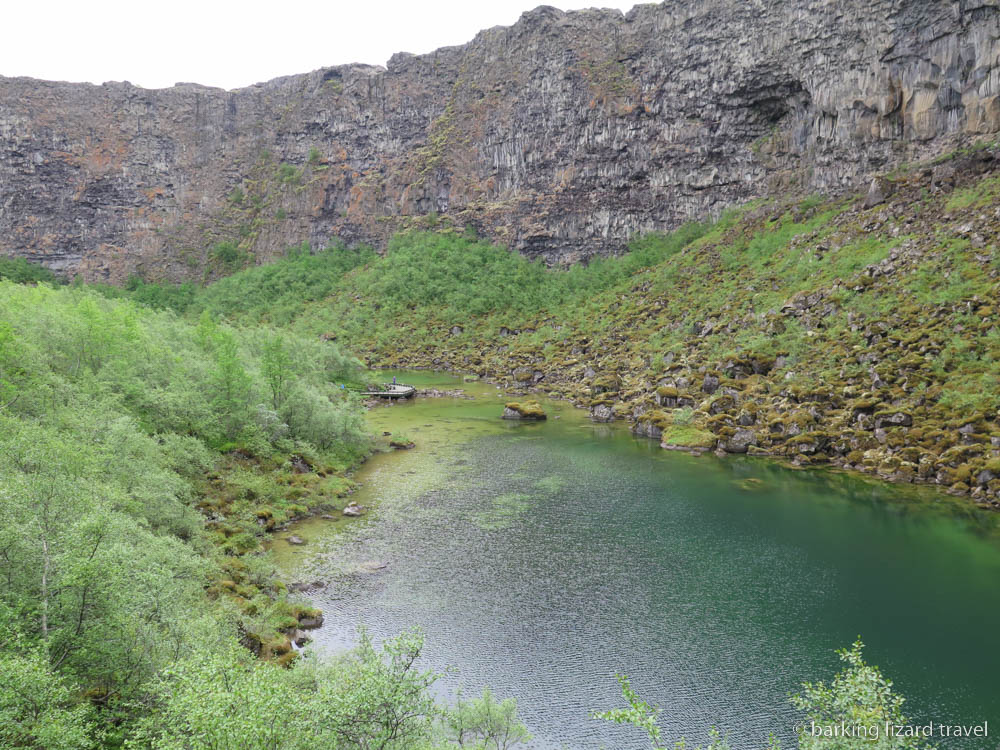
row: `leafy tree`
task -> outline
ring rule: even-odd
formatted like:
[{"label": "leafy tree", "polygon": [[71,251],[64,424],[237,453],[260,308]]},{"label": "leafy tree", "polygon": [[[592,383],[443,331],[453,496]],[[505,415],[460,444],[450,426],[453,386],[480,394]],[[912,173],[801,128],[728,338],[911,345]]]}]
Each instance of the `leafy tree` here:
[{"label": "leafy tree", "polygon": [[0,746],[7,748],[23,748],[27,750],[88,750],[93,747],[97,732],[94,713],[90,706],[79,699],[79,693],[66,678],[56,673],[50,666],[43,649],[26,647],[21,643],[16,643],[20,653],[0,652]]},{"label": "leafy tree", "polygon": [[136,738],[127,747],[160,750],[306,750],[303,734],[306,707],[284,670],[252,659],[246,651],[233,644],[217,653],[201,654],[182,660],[164,671],[159,691],[163,704],[162,710],[142,727]]},{"label": "leafy tree", "polygon": [[281,333],[275,333],[267,337],[262,349],[261,363],[263,374],[269,388],[273,408],[277,411],[281,409],[288,396],[288,390],[295,376],[296,363]]},{"label": "leafy tree", "polygon": [[[801,693],[792,697],[792,704],[807,715],[798,730],[798,743],[800,750],[933,750],[934,746],[918,738],[886,732],[886,726],[906,725],[907,720],[901,711],[905,698],[892,692],[892,682],[884,678],[878,668],[867,664],[862,657],[864,645],[859,638],[851,647],[837,652],[847,666],[827,685],[822,682],[803,684]],[[666,748],[658,721],[660,710],[643,701],[631,687],[627,676],[619,675],[619,680],[628,708],[593,713],[594,718],[637,727],[648,735],[654,749]],[[705,750],[729,750],[728,740],[713,727]],[[823,733],[823,727],[875,728],[876,732]],[[767,743],[768,750],[778,750],[778,743],[772,734]],[[680,750],[688,746],[682,737],[674,746]]]},{"label": "leafy tree", "polygon": [[[105,704],[127,699],[164,663],[180,641],[185,640],[190,607],[201,598],[202,564],[194,552],[170,536],[157,536],[130,511],[137,511],[123,485],[123,477],[112,468],[117,457],[110,446],[64,438],[51,428],[36,424],[20,424],[8,417],[2,421],[0,440],[0,573],[0,608],[17,614],[17,630],[44,649],[52,668],[73,675]],[[163,513],[149,508],[149,515],[159,516]],[[177,502],[168,495],[162,502]]]},{"label": "leafy tree", "polygon": [[362,631],[359,644],[352,655],[338,667],[336,680],[323,680],[318,683],[314,709],[311,713],[311,730],[319,746],[368,750],[391,750],[417,747],[430,741],[433,722],[441,714],[428,690],[440,676],[430,671],[421,671],[415,666],[423,647],[423,636],[417,631],[403,634],[386,642],[380,656],[366,632]]},{"label": "leafy tree", "polygon": [[306,665],[288,671],[251,659],[245,651],[234,645],[218,654],[194,654],[165,671],[158,693],[163,710],[146,722],[130,747],[157,750],[307,750],[320,747],[342,750],[415,750],[433,747],[460,747],[481,750],[510,750],[529,738],[516,716],[514,701],[495,702],[487,691],[481,699],[460,705],[453,711],[437,704],[429,691],[440,675],[416,667],[423,645],[423,636],[416,630],[386,641],[378,650],[365,632],[354,650],[329,666]]},{"label": "leafy tree", "polygon": [[252,392],[252,380],[242,362],[238,343],[234,335],[227,331],[220,331],[215,336],[214,365],[210,373],[212,404],[220,416],[225,437],[232,440],[241,434],[249,419],[248,413]]},{"label": "leafy tree", "polygon": [[[805,712],[805,721],[799,731],[799,747],[803,750],[852,750],[856,748],[870,750],[925,750],[933,746],[919,738],[910,736],[899,736],[891,731],[885,732],[886,726],[907,725],[907,720],[901,709],[905,699],[892,691],[892,682],[883,677],[878,667],[865,663],[862,653],[864,646],[859,637],[849,648],[838,651],[841,660],[847,666],[835,676],[829,685],[820,682],[803,684],[801,693],[792,697],[795,707]],[[823,737],[822,727],[838,727],[842,725],[849,728],[875,727],[878,731],[874,738],[864,732],[859,736]],[[813,728],[818,728],[819,734],[814,733]]]},{"label": "leafy tree", "polygon": [[23,347],[16,336],[13,328],[8,322],[0,320],[0,410],[12,405],[18,399],[18,390],[17,383],[25,373]]},{"label": "leafy tree", "polygon": [[248,254],[237,245],[237,243],[230,241],[221,241],[213,245],[209,253],[209,259],[225,270],[231,270],[243,264],[248,258]]},{"label": "leafy tree", "polygon": [[458,699],[454,708],[446,713],[444,720],[448,738],[456,745],[481,750],[508,750],[531,740],[531,736],[524,725],[517,718],[517,708],[515,699],[507,699],[498,703],[487,688],[480,697],[469,701]]}]

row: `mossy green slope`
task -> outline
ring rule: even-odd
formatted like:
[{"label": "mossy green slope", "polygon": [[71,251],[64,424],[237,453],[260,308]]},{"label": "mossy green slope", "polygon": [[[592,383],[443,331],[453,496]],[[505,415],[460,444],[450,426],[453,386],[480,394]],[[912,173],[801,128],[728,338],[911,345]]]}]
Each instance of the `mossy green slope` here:
[{"label": "mossy green slope", "polygon": [[[803,464],[835,463],[895,480],[933,482],[997,506],[1000,477],[987,466],[1000,449],[997,410],[1000,405],[1000,329],[997,324],[1000,260],[996,219],[1000,198],[992,150],[958,156],[944,180],[935,166],[916,167],[893,179],[889,200],[867,209],[862,196],[791,203],[776,201],[748,206],[710,227],[686,228],[680,236],[646,236],[633,255],[567,271],[543,269],[507,252],[453,236],[399,236],[385,257],[347,274],[338,293],[304,308],[294,325],[312,335],[340,322],[354,348],[379,366],[449,368],[495,378],[517,387],[534,387],[633,424],[636,430],[675,443],[778,456]],[[654,415],[686,409],[684,433],[673,440]]]}]

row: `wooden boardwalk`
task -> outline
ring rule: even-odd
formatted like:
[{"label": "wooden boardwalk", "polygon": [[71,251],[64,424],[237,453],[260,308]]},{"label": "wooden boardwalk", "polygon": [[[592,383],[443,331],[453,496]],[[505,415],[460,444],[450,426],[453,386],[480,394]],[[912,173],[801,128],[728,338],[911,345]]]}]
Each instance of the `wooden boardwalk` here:
[{"label": "wooden boardwalk", "polygon": [[385,383],[379,386],[378,390],[365,390],[361,392],[361,396],[393,399],[408,398],[412,396],[416,393],[416,389],[413,385]]}]

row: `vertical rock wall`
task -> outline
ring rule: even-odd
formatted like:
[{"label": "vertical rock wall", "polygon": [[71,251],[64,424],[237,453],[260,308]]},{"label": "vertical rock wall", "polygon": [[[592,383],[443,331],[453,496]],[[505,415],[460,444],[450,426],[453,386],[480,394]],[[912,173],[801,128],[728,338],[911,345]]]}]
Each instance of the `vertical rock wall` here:
[{"label": "vertical rock wall", "polygon": [[134,272],[152,278],[199,278],[279,256],[292,244],[326,245],[338,238],[382,246],[394,230],[412,226],[467,226],[526,255],[561,264],[620,251],[632,235],[719,213],[724,207],[776,192],[832,192],[856,186],[872,174],[1000,131],[1000,12],[995,1],[829,0],[678,0],[636,7],[628,14],[594,10],[565,13],[545,6],[525,14],[514,26],[483,31],[467,44],[421,56],[395,55],[386,67],[338,66],[229,92],[190,84],[152,91],[117,82],[98,86],[0,78],[0,254],[22,256],[88,279],[121,281]]}]

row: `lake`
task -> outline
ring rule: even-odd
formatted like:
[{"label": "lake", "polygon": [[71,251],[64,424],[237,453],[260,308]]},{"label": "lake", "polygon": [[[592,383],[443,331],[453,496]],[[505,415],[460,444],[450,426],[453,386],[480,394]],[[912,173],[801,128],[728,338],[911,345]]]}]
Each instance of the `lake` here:
[{"label": "lake", "polygon": [[[627,673],[644,700],[662,707],[663,737],[703,744],[712,725],[729,734],[734,747],[763,747],[770,732],[793,748],[797,714],[787,699],[803,680],[828,680],[840,667],[834,652],[862,636],[868,661],[878,665],[908,700],[903,709],[914,722],[1000,723],[1000,624],[998,516],[929,489],[891,486],[842,472],[790,469],[763,459],[690,455],[661,450],[656,442],[631,436],[624,425],[592,424],[583,410],[542,398],[550,419],[538,424],[500,420],[505,399],[493,386],[433,373],[387,373],[422,387],[463,388],[474,398],[426,398],[370,411],[371,429],[405,434],[417,444],[413,450],[378,453],[356,475],[363,486],[352,498],[373,510],[361,520],[308,520],[290,530],[308,542],[299,548],[277,539],[274,551],[289,580],[329,582],[309,599],[324,610],[327,623],[313,634],[319,653],[349,648],[363,624],[378,641],[416,625],[426,632],[425,667],[454,670],[437,685],[445,693],[477,694],[488,685],[497,697],[515,697],[537,748],[648,748],[640,731],[593,720],[589,712],[623,706],[615,673]],[[959,748],[995,747],[996,742],[971,739],[953,742]]]}]

